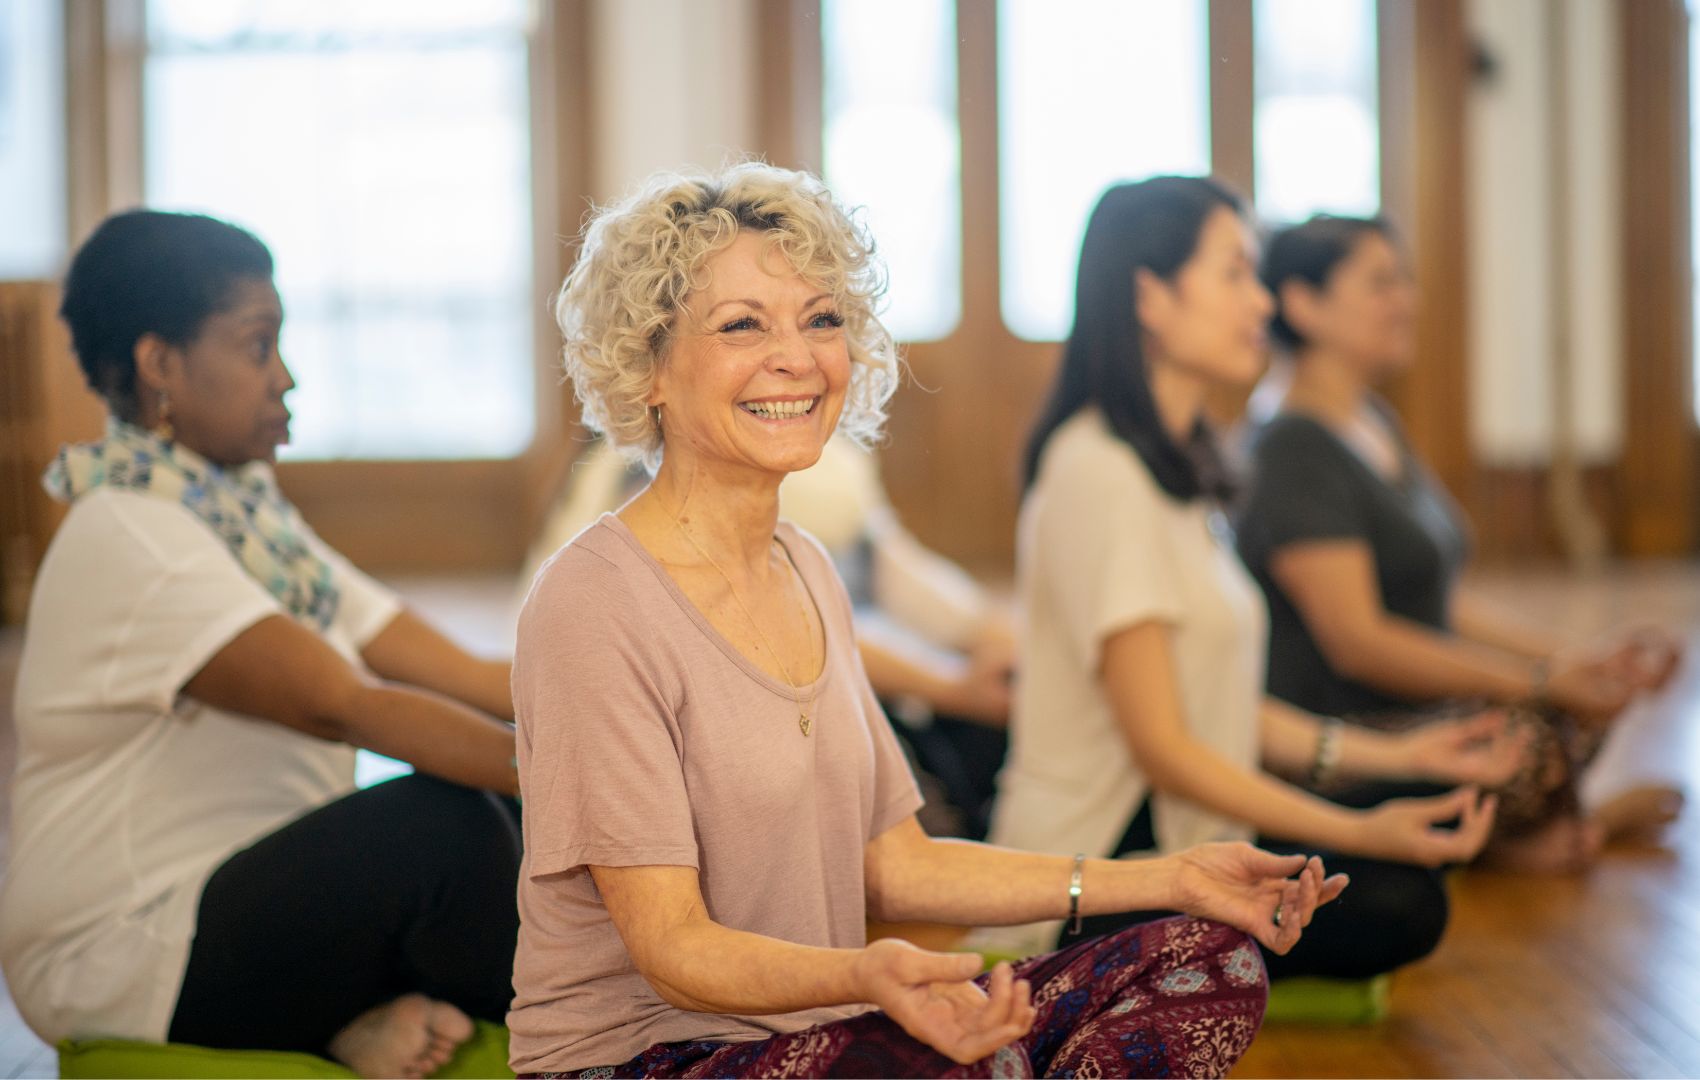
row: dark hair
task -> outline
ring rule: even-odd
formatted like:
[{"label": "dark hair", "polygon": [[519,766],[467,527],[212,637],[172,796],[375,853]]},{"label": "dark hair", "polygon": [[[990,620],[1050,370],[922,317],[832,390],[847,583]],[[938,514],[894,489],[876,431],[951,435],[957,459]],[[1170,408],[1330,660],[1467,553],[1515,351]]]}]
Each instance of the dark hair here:
[{"label": "dark hair", "polygon": [[1365,234],[1376,233],[1391,241],[1396,239],[1391,223],[1382,217],[1362,218],[1319,214],[1302,223],[1274,232],[1265,249],[1261,271],[1262,280],[1276,300],[1276,310],[1270,325],[1270,334],[1276,343],[1290,350],[1302,348],[1307,342],[1287,320],[1281,305],[1281,289],[1288,281],[1299,280],[1316,289],[1324,288],[1336,267],[1350,255]]},{"label": "dark hair", "polygon": [[1152,393],[1135,308],[1135,272],[1141,268],[1170,281],[1194,254],[1206,219],[1219,207],[1243,214],[1243,203],[1229,188],[1209,178],[1166,176],[1112,187],[1102,196],[1089,219],[1080,253],[1073,329],[1064,347],[1060,371],[1026,449],[1024,483],[1033,484],[1045,445],[1056,430],[1084,406],[1097,405],[1112,431],[1137,452],[1162,488],[1174,498],[1191,499],[1206,494],[1221,497],[1227,494],[1226,478],[1207,427],[1201,419],[1185,446],[1177,444],[1162,425]]},{"label": "dark hair", "polygon": [[143,335],[151,332],[173,345],[185,346],[195,339],[206,319],[224,309],[239,278],[271,278],[274,261],[264,244],[245,230],[210,217],[134,209],[111,216],[101,223],[73,257],[65,280],[60,315],[69,328],[77,358],[90,388],[104,399],[116,417],[134,419],[138,408],[134,346]]}]

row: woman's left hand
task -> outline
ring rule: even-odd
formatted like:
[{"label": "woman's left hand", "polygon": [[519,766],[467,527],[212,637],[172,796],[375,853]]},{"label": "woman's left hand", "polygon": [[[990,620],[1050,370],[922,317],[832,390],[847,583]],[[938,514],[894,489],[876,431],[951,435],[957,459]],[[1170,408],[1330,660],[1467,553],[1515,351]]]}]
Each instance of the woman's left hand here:
[{"label": "woman's left hand", "polygon": [[1504,711],[1490,710],[1473,716],[1434,721],[1395,737],[1409,776],[1451,784],[1473,784],[1495,789],[1508,782],[1523,765],[1534,733],[1527,725],[1510,723]]},{"label": "woman's left hand", "polygon": [[1221,922],[1247,932],[1272,951],[1285,955],[1298,941],[1303,928],[1309,924],[1317,907],[1337,898],[1350,881],[1343,873],[1327,877],[1320,857],[1297,855],[1279,856],[1245,843],[1212,843],[1199,845],[1165,858],[1171,865],[1177,910]]}]

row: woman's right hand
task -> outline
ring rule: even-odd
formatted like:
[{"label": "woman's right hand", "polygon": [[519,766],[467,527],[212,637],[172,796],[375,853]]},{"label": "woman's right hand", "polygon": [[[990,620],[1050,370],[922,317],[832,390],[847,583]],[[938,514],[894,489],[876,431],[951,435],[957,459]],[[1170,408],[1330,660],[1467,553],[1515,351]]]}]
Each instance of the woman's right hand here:
[{"label": "woman's right hand", "polygon": [[[1479,853],[1489,838],[1497,805],[1494,795],[1483,796],[1475,787],[1463,787],[1442,796],[1394,799],[1359,813],[1359,842],[1352,853],[1433,868],[1448,864],[1468,862]],[[1441,827],[1450,822],[1457,822],[1454,828]]]},{"label": "woman's right hand", "polygon": [[871,943],[859,953],[856,968],[861,997],[883,1009],[905,1032],[959,1064],[969,1065],[1029,1033],[1036,1017],[1028,981],[1015,979],[1008,963],[997,964],[984,990],[971,980],[981,971],[982,961],[976,954],[942,954],[923,950],[898,939],[886,938]]}]

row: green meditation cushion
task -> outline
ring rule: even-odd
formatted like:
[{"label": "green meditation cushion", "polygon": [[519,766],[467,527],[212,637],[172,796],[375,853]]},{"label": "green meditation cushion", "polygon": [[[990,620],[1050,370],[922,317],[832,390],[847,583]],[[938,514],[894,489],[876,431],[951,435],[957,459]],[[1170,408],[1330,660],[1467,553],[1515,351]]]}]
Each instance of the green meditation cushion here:
[{"label": "green meditation cushion", "polygon": [[[101,1039],[80,1042],[64,1041],[58,1045],[60,1076],[66,1080],[81,1078],[195,1078],[212,1077],[257,1078],[353,1078],[355,1074],[336,1062],[304,1053],[257,1050],[222,1050],[182,1044],[163,1044]],[[508,1067],[508,1033],[504,1027],[479,1020],[474,1035],[435,1076],[444,1080],[510,1080],[514,1075]]]},{"label": "green meditation cushion", "polygon": [[1264,1019],[1270,1023],[1300,1023],[1346,1025],[1368,1025],[1384,1019],[1388,1013],[1391,977],[1385,974],[1362,980],[1313,977],[1294,977],[1272,981]]}]

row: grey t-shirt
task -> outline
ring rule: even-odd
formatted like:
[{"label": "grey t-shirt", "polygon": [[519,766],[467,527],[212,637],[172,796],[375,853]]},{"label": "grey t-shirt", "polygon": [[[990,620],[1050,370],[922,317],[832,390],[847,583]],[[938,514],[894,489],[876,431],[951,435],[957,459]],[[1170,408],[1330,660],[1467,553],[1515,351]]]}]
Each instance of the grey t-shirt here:
[{"label": "grey t-shirt", "polygon": [[1310,711],[1328,715],[1365,714],[1414,705],[1333,670],[1298,611],[1270,573],[1270,561],[1283,547],[1308,541],[1361,540],[1370,547],[1384,610],[1438,630],[1448,630],[1450,594],[1468,551],[1460,514],[1443,487],[1413,454],[1400,435],[1401,478],[1388,482],[1320,421],[1299,414],[1283,414],[1270,421],[1253,439],[1251,483],[1243,495],[1237,530],[1239,553],[1268,598],[1270,615],[1268,689],[1274,696]]},{"label": "grey t-shirt", "polygon": [[[745,1042],[853,1015],[861,1008],[828,1008],[760,1017],[692,1013],[670,1006],[638,974],[594,886],[587,866],[677,865],[697,868],[708,914],[722,925],[806,945],[844,948],[865,945],[864,844],[917,811],[922,799],[860,664],[846,594],[821,546],[786,522],[777,531],[820,612],[828,649],[819,680],[796,690],[767,676],[720,635],[616,516],[605,515],[544,565],[520,618],[513,675],[525,848],[518,895],[521,925],[515,965],[510,1057],[515,1072],[553,1072],[622,1062],[656,1043],[705,1039]],[[811,735],[799,731],[799,707],[809,702]]]}]

